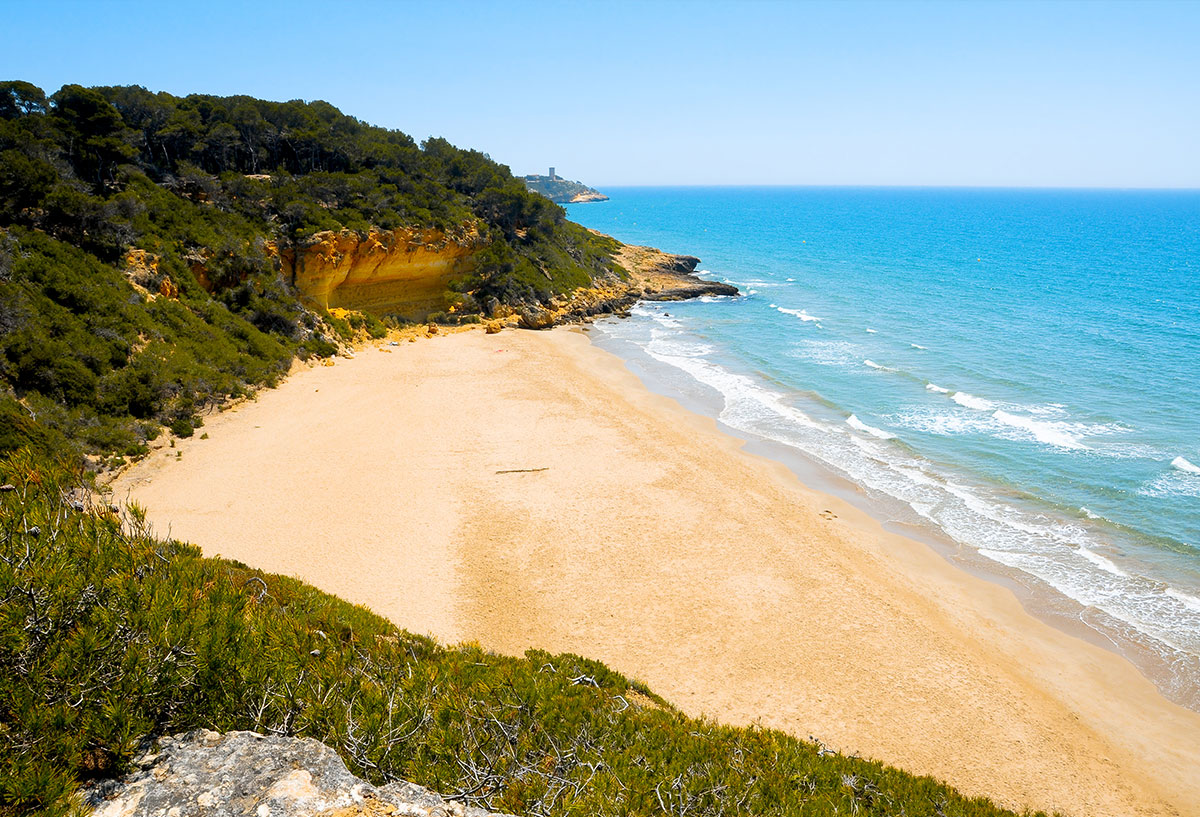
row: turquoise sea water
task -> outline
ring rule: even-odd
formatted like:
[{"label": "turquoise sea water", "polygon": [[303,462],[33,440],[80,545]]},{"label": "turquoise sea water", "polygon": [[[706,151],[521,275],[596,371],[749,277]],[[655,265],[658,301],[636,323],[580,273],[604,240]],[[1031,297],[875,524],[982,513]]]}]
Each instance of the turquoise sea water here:
[{"label": "turquoise sea water", "polygon": [[888,520],[922,528],[952,544],[964,560],[1021,585],[1041,608],[1086,625],[1090,634],[1129,655],[1175,700],[1200,709],[1200,205],[1198,192],[1061,191],[805,188],[633,188],[606,190],[611,201],[570,206],[570,218],[625,241],[700,256],[702,274],[737,284],[744,296],[638,306],[632,319],[602,321],[592,332],[662,389],[709,408],[724,425],[860,485],[874,511]]}]

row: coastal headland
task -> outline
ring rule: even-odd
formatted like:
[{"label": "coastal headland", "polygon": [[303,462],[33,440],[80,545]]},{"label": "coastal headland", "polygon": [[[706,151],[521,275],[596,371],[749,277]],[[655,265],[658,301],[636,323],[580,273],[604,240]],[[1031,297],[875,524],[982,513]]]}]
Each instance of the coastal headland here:
[{"label": "coastal headland", "polygon": [[775,727],[935,777],[1008,806],[1056,810],[1069,815],[1200,815],[1200,715],[1166,701],[1126,660],[1052,628],[1027,614],[1008,590],[957,570],[924,544],[893,534],[843,500],[810,490],[781,465],[750,455],[709,421],[646,389],[618,359],[594,347],[577,327],[548,332],[439,333],[433,340],[363,348],[351,359],[295,371],[281,387],[205,420],[205,434],[159,450],[115,481],[113,494],[145,505],[157,530],[259,568],[295,576],[448,643],[469,640],[515,655],[532,646],[590,656],[644,681],[685,711],[730,723]]},{"label": "coastal headland", "polygon": [[565,179],[556,174],[552,166],[548,175],[529,174],[523,177],[524,182],[529,190],[544,196],[557,203],[579,203],[607,201],[609,197],[598,191],[579,182]]},{"label": "coastal headland", "polygon": [[[317,232],[300,247],[279,248],[268,244],[268,251],[279,260],[282,275],[308,303],[321,309],[335,308],[399,314],[422,319],[443,303],[447,285],[455,278],[471,271],[485,243],[477,232],[467,230],[451,235],[436,230],[359,232],[346,230]],[[649,247],[623,244],[597,231],[588,232],[612,246],[612,261],[625,271],[626,278],[613,274],[599,277],[587,285],[546,299],[504,304],[497,299],[486,306],[489,318],[528,328],[541,328],[624,312],[639,300],[678,300],[709,295],[730,296],[739,294],[736,286],[695,276],[698,257],[674,254]],[[199,265],[193,272],[203,278],[205,273]]]}]

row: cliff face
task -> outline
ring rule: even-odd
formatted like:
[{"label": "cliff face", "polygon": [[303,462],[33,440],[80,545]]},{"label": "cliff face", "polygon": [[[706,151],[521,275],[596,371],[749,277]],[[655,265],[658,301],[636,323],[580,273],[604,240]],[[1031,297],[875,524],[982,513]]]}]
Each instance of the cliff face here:
[{"label": "cliff face", "polygon": [[276,250],[284,275],[302,295],[324,308],[338,307],[374,313],[392,313],[419,319],[430,312],[445,309],[444,294],[451,279],[474,269],[474,255],[484,246],[485,240],[472,229],[450,234],[434,229],[372,230],[365,236],[351,230],[319,232],[299,246]]}]

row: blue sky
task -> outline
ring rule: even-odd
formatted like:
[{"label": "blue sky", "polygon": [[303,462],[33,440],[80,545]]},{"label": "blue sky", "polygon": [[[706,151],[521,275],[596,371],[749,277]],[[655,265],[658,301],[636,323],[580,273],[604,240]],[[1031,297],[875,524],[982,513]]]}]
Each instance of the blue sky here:
[{"label": "blue sky", "polygon": [[254,95],[270,99],[324,99],[362,120],[483,150],[520,174],[555,165],[560,174],[592,184],[815,184],[1200,187],[1200,2],[1076,3],[811,2],[333,3],[20,2],[0,0],[0,78],[24,78],[52,92],[63,84],[139,84],[156,91]]}]

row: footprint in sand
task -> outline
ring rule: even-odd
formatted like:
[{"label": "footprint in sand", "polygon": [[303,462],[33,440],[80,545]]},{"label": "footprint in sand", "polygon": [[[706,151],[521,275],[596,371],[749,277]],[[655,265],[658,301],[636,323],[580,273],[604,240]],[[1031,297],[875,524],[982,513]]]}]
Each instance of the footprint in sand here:
[{"label": "footprint in sand", "polygon": [[833,520],[838,518],[836,514],[831,511],[827,509],[818,514],[823,518],[827,520]]}]

